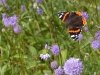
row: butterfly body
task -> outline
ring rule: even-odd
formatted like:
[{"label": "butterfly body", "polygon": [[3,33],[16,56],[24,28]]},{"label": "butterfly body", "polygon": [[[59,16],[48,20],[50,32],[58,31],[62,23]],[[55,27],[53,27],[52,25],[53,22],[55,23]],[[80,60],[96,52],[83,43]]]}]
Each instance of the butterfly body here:
[{"label": "butterfly body", "polygon": [[83,17],[82,16],[81,12],[75,11],[77,12],[59,12],[58,15],[59,17],[62,21],[63,22],[66,24],[66,28],[68,28],[68,30],[72,39],[74,40],[78,40],[79,34],[81,33],[82,29],[82,28],[86,23],[86,19]]}]

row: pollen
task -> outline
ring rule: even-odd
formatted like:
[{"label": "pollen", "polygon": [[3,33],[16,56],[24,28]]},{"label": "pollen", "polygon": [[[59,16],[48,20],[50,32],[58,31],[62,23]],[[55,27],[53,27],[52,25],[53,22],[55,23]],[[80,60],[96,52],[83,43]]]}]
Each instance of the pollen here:
[{"label": "pollen", "polygon": [[83,18],[82,17],[83,25],[86,25],[86,20],[87,19]]},{"label": "pollen", "polygon": [[80,16],[82,16],[82,13],[78,11],[75,12],[75,13]]},{"label": "pollen", "polygon": [[70,12],[66,12],[62,20],[62,22],[64,22],[66,18],[69,13]]}]

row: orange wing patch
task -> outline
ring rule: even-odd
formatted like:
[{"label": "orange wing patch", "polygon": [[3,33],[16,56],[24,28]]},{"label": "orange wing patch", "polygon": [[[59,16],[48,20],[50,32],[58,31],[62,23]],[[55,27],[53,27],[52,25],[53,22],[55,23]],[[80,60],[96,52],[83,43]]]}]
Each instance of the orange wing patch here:
[{"label": "orange wing patch", "polygon": [[[82,17],[83,25],[86,25],[86,19]],[[75,12],[75,13],[80,16],[82,16],[82,13],[78,11]]]},{"label": "orange wing patch", "polygon": [[70,33],[77,33],[81,31],[81,29],[76,29],[78,30],[69,30]]},{"label": "orange wing patch", "polygon": [[70,12],[66,12],[62,20],[62,22],[64,22],[66,18],[66,17],[69,13]]},{"label": "orange wing patch", "polygon": [[82,16],[82,13],[78,11],[75,12],[75,13],[80,16]]},{"label": "orange wing patch", "polygon": [[84,25],[86,25],[86,19],[82,17],[83,26]]}]

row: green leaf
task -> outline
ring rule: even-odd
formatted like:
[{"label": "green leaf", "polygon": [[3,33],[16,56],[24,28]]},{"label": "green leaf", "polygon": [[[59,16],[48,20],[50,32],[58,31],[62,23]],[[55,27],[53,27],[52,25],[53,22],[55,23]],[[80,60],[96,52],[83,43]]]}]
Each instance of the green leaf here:
[{"label": "green leaf", "polygon": [[37,55],[37,51],[35,47],[31,46],[28,46],[29,49],[31,54],[35,56]]},{"label": "green leaf", "polygon": [[5,58],[0,58],[0,62],[3,62],[8,60]]},{"label": "green leaf", "polygon": [[67,50],[63,50],[61,52],[62,58],[62,62],[63,64],[66,60],[67,56]]},{"label": "green leaf", "polygon": [[28,64],[27,69],[29,69],[37,66],[36,63],[36,61],[30,61]]},{"label": "green leaf", "polygon": [[11,70],[10,69],[6,70],[7,71],[3,74],[6,75],[10,75],[11,73],[10,74]]},{"label": "green leaf", "polygon": [[3,75],[4,75],[5,71],[6,73],[7,67],[8,64],[5,64],[5,66],[4,64],[0,70],[0,74]]},{"label": "green leaf", "polygon": [[42,72],[39,70],[33,75],[40,75],[44,75],[40,73]]},{"label": "green leaf", "polygon": [[29,58],[25,55],[21,54],[17,54],[12,57],[16,58]]}]

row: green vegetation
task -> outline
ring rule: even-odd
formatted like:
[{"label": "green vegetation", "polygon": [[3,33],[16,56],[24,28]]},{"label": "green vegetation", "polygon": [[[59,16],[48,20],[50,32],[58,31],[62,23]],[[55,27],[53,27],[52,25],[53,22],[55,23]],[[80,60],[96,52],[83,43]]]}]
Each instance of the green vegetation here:
[{"label": "green vegetation", "polygon": [[[54,69],[51,69],[50,67],[50,63],[55,60],[58,62],[59,66],[63,66],[66,60],[70,58],[70,57],[79,58],[80,58],[84,66],[83,73],[82,71],[81,75],[94,75],[95,72],[97,74],[95,75],[100,75],[100,53],[99,48],[95,50],[95,49],[91,47],[91,43],[92,41],[98,39],[95,37],[95,33],[100,30],[100,18],[99,20],[100,14],[100,0],[43,0],[43,2],[38,2],[37,5],[34,6],[35,0],[7,0],[7,2],[2,5],[0,4],[0,52],[0,75],[43,75],[46,73],[49,75],[55,75],[54,73]],[[86,27],[88,27],[88,31],[85,31],[83,26],[82,31],[83,39],[79,41],[74,41],[70,36],[66,27],[65,29],[66,24],[61,21],[58,16],[58,12],[60,11],[70,11],[70,12],[74,11],[87,12],[88,14],[88,18],[87,22]],[[16,24],[20,27],[14,30],[14,26],[8,26],[8,27],[4,25],[2,14],[3,14],[6,13],[6,16],[9,17],[13,16],[15,13],[17,17],[17,21]],[[59,47],[61,52],[58,56],[53,55],[51,51],[45,49],[45,44],[49,44],[47,45],[52,46],[57,43]],[[41,60],[40,55],[41,54],[45,53],[43,54],[47,53],[51,56],[49,60]],[[26,6],[25,7],[25,11],[24,8],[22,11],[21,6],[22,5]],[[8,20],[6,22],[8,25],[10,21]],[[42,10],[38,10],[40,7]],[[22,30],[20,29],[21,26]],[[98,44],[94,45],[97,46],[97,45]]]}]

